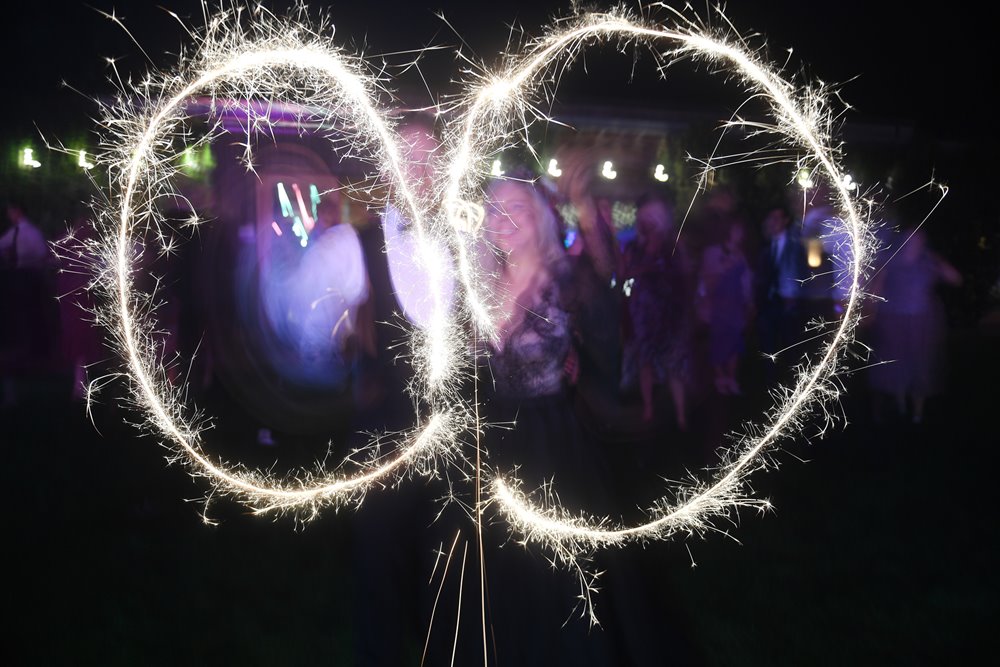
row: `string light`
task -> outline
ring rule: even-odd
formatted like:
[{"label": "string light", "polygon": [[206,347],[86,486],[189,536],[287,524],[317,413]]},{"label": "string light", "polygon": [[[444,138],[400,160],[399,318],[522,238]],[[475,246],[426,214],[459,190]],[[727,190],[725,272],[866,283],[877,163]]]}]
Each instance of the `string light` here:
[{"label": "string light", "polygon": [[39,168],[41,164],[34,156],[34,152],[32,148],[24,148],[22,151],[22,157],[21,162],[22,166],[25,166],[33,168]]}]

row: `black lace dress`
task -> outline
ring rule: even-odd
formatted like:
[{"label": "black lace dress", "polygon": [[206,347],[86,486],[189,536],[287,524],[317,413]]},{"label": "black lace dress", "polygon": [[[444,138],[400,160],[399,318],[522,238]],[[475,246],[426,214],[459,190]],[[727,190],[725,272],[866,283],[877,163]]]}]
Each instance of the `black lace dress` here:
[{"label": "black lace dress", "polygon": [[[550,481],[563,506],[572,511],[607,512],[603,478],[606,469],[599,444],[582,430],[567,393],[563,367],[572,344],[572,317],[562,297],[568,293],[565,281],[551,280],[539,291],[532,303],[518,305],[525,308],[523,318],[510,330],[502,348],[488,351],[489,368],[481,371],[481,385],[490,385],[483,413],[488,424],[486,443],[489,453],[489,464],[507,477],[515,473],[525,492],[532,492]],[[608,642],[602,630],[590,630],[585,619],[574,618],[567,624],[578,604],[579,587],[573,573],[553,570],[546,554],[536,546],[522,547],[501,522],[487,530],[486,567],[490,594],[491,620],[496,636],[499,665],[610,665]],[[534,501],[541,502],[541,494],[533,494]]]},{"label": "black lace dress", "polygon": [[519,304],[524,310],[522,319],[509,331],[503,346],[488,352],[489,367],[488,375],[493,387],[485,402],[486,419],[493,427],[489,438],[491,462],[508,474],[515,466],[527,492],[553,479],[565,506],[582,509],[587,508],[590,501],[598,500],[597,487],[589,491],[595,472],[602,467],[598,448],[584,436],[568,396],[564,368],[572,343],[572,317],[561,296],[567,291],[561,281],[550,280],[542,287],[531,304]]}]

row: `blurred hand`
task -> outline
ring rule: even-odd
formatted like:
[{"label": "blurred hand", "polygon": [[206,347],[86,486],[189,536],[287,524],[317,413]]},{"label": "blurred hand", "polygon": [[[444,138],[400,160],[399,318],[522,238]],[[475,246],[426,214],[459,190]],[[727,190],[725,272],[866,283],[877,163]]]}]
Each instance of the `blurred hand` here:
[{"label": "blurred hand", "polygon": [[561,149],[557,154],[557,160],[562,173],[558,180],[559,194],[564,198],[578,207],[588,201],[593,206],[593,199],[590,195],[591,185],[597,165],[585,149],[575,148]]},{"label": "blurred hand", "polygon": [[[577,214],[579,230],[583,240],[584,251],[593,262],[598,274],[602,279],[607,280],[620,268],[617,253],[617,245],[612,242],[613,230],[606,233],[602,230],[597,205],[592,193],[592,186],[596,171],[596,163],[589,150],[581,148],[569,148],[557,152],[557,159],[562,173],[558,180],[559,195],[572,205]],[[612,221],[608,220],[602,224],[610,225]]]}]

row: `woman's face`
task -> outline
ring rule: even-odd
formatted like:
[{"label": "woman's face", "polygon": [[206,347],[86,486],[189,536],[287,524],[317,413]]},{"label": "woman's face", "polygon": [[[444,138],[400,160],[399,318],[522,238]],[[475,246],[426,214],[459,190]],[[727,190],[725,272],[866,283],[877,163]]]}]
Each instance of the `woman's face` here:
[{"label": "woman's face", "polygon": [[489,202],[485,228],[488,240],[508,255],[523,257],[530,254],[537,254],[541,220],[539,218],[538,204],[535,195],[524,185],[506,181],[493,190],[491,203]]}]

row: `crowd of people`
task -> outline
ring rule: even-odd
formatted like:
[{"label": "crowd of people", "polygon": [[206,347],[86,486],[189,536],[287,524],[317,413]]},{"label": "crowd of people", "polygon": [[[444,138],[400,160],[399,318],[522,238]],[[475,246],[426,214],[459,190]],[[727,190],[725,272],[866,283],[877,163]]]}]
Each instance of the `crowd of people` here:
[{"label": "crowd of people", "polygon": [[[810,262],[802,222],[828,202],[803,196],[799,211],[784,201],[773,201],[758,225],[747,216],[729,187],[709,189],[690,212],[662,189],[637,198],[631,236],[624,240],[606,200],[593,196],[593,165],[584,152],[562,154],[563,176],[544,182],[524,168],[492,181],[485,190],[481,266],[489,291],[499,296],[494,313],[499,335],[478,348],[485,423],[516,426],[486,431],[487,465],[499,472],[517,470],[526,490],[540,488],[556,475],[560,500],[572,509],[605,516],[621,510],[617,489],[607,481],[608,429],[626,421],[640,437],[689,430],[695,403],[709,395],[732,401],[745,392],[747,355],[770,358],[796,346],[811,318],[837,316],[842,295],[832,282],[818,298],[806,286],[830,267]],[[228,329],[277,382],[277,392],[314,390],[338,402],[343,431],[404,428],[412,422],[415,400],[407,392],[414,375],[400,354],[406,327],[425,327],[428,318],[427,267],[418,261],[407,216],[390,206],[360,231],[341,219],[338,195],[332,191],[318,207],[312,241],[304,251],[289,242],[264,257],[257,247],[234,262],[241,281],[254,287],[239,300]],[[73,397],[84,396],[86,366],[106,357],[88,314],[73,304],[91,304],[85,274],[66,270],[19,204],[6,206],[7,227],[0,238],[3,322],[0,355],[4,408],[18,404],[23,379],[58,360],[71,379]],[[885,298],[864,318],[878,361],[869,374],[877,400],[876,415],[889,407],[919,423],[928,397],[941,389],[944,327],[936,286],[961,282],[959,272],[929,249],[924,232],[911,228],[887,243],[891,256],[875,274],[869,290]],[[559,589],[545,568],[520,551],[508,550],[492,558],[487,583],[494,591],[490,624],[516,664],[541,664],[548,656],[578,655],[576,664],[600,664],[600,642],[551,642],[551,629],[567,617],[559,602],[573,603],[573,591]],[[414,501],[403,511],[395,498],[390,506],[373,499],[365,510],[383,520],[363,523],[357,542],[360,567],[377,570],[386,586],[358,612],[375,624],[393,607],[405,614],[399,591],[408,586],[415,559],[385,543],[388,525],[406,533],[427,522]],[[418,114],[404,118],[400,132],[409,147],[410,176],[419,197],[431,191],[436,145],[434,119]],[[191,276],[173,282],[181,303],[161,312],[162,327],[178,337],[216,304],[193,310],[194,291],[182,289]],[[223,359],[234,345],[209,339],[200,384],[233,365]],[[618,610],[626,618],[640,594],[625,569],[609,563],[608,574],[631,599]],[[259,444],[275,445],[266,414],[248,407],[260,424]],[[767,383],[786,379],[781,364],[768,361],[760,365]],[[361,651],[374,657],[391,648],[363,634]],[[690,243],[681,226],[697,226],[699,244]],[[455,297],[454,284],[439,285],[446,303]],[[191,344],[181,340],[163,347],[189,353]],[[252,328],[270,333],[261,340],[246,342]],[[566,203],[575,214],[571,225],[559,212]],[[71,295],[56,308],[54,295]]]}]

